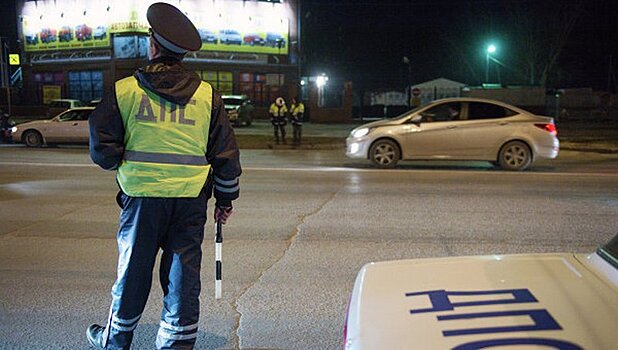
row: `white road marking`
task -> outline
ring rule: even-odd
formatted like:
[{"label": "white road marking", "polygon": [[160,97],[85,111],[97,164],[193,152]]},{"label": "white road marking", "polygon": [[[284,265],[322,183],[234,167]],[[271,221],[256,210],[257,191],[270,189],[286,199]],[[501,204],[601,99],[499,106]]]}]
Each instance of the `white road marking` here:
[{"label": "white road marking", "polygon": [[471,170],[460,170],[455,168],[447,170],[443,169],[381,169],[337,167],[319,167],[315,167],[281,168],[255,167],[243,167],[242,170],[257,171],[278,171],[301,172],[357,172],[380,173],[424,173],[428,174],[440,172],[449,172],[458,171],[464,174],[504,175],[525,176],[534,176],[538,175],[545,176],[589,176],[612,177],[618,177],[618,173],[606,173],[592,172],[588,173],[580,172],[567,172],[563,173],[555,172],[521,172],[486,170],[487,171]]},{"label": "white road marking", "polygon": [[97,167],[97,165],[95,164],[73,163],[52,163],[32,162],[0,162],[0,165],[15,166],[38,166],[61,167]]},{"label": "white road marking", "polygon": [[[243,167],[242,169],[246,171],[269,171],[292,172],[352,172],[383,173],[425,173],[427,174],[441,172],[449,172],[458,171],[459,173],[470,174],[499,175],[498,176],[508,175],[519,176],[586,176],[609,177],[618,177],[618,173],[582,172],[534,172],[528,171],[520,172],[516,172],[489,170],[482,171],[476,170],[460,170],[455,168],[447,170],[441,169],[381,169],[363,168],[341,167],[317,166],[306,166],[304,167]],[[96,168],[97,164],[73,163],[54,163],[32,162],[0,162],[0,165],[13,166],[58,167],[78,167],[87,168],[91,167]]]}]

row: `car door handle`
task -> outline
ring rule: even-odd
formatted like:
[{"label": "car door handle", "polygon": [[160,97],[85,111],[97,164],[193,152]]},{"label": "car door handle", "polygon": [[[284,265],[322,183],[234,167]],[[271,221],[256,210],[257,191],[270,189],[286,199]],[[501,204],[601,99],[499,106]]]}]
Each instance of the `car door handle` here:
[{"label": "car door handle", "polygon": [[452,126],[447,126],[447,129],[453,129],[457,128],[457,126],[451,125]]},{"label": "car door handle", "polygon": [[510,124],[507,122],[500,122],[499,124],[500,126],[504,126]]},{"label": "car door handle", "polygon": [[75,122],[71,125],[76,126],[78,126],[78,124],[79,123]]}]

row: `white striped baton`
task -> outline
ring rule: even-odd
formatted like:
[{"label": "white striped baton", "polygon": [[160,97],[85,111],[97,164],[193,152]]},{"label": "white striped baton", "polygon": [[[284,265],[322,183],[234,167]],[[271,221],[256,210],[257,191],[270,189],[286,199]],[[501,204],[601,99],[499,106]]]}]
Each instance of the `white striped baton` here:
[{"label": "white striped baton", "polygon": [[219,218],[216,222],[215,239],[215,299],[220,299],[222,295],[221,277],[222,275],[222,245],[223,241],[222,230],[222,224]]}]

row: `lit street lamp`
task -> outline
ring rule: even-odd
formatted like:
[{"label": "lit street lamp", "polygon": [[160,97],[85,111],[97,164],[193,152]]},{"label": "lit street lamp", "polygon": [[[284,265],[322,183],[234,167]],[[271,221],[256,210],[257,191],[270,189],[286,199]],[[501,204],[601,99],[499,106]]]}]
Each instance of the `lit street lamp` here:
[{"label": "lit street lamp", "polygon": [[328,76],[325,75],[325,74],[321,74],[323,75],[317,76],[316,80],[316,84],[319,88],[323,88],[326,84],[328,80]]}]

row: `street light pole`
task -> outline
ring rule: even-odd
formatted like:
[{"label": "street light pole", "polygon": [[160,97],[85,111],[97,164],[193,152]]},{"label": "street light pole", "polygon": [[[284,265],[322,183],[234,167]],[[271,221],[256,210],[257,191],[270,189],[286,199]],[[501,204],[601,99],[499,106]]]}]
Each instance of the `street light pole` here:
[{"label": "street light pole", "polygon": [[485,83],[488,83],[489,71],[489,53],[486,53],[486,60],[485,79]]},{"label": "street light pole", "polygon": [[496,46],[492,44],[488,46],[486,52],[486,63],[485,78],[485,82],[488,83],[489,83],[489,66],[490,54],[494,53],[496,50]]},{"label": "street light pole", "polygon": [[281,50],[283,42],[284,41],[280,38],[279,38],[277,39],[276,40],[276,44],[278,48],[278,81],[280,92],[279,92],[281,95],[281,84],[282,86],[281,77]]},{"label": "street light pole", "polygon": [[412,99],[411,90],[411,86],[412,76],[411,63],[408,57],[404,56],[402,60],[403,63],[407,65],[408,70],[407,93],[407,104],[409,108],[411,105],[411,97]]},{"label": "street light pole", "polygon": [[11,79],[9,66],[9,55],[8,38],[4,37],[0,37],[0,63],[1,79],[0,85],[6,89],[7,98],[8,114],[11,115],[12,113],[11,98],[11,94],[10,83]]}]

